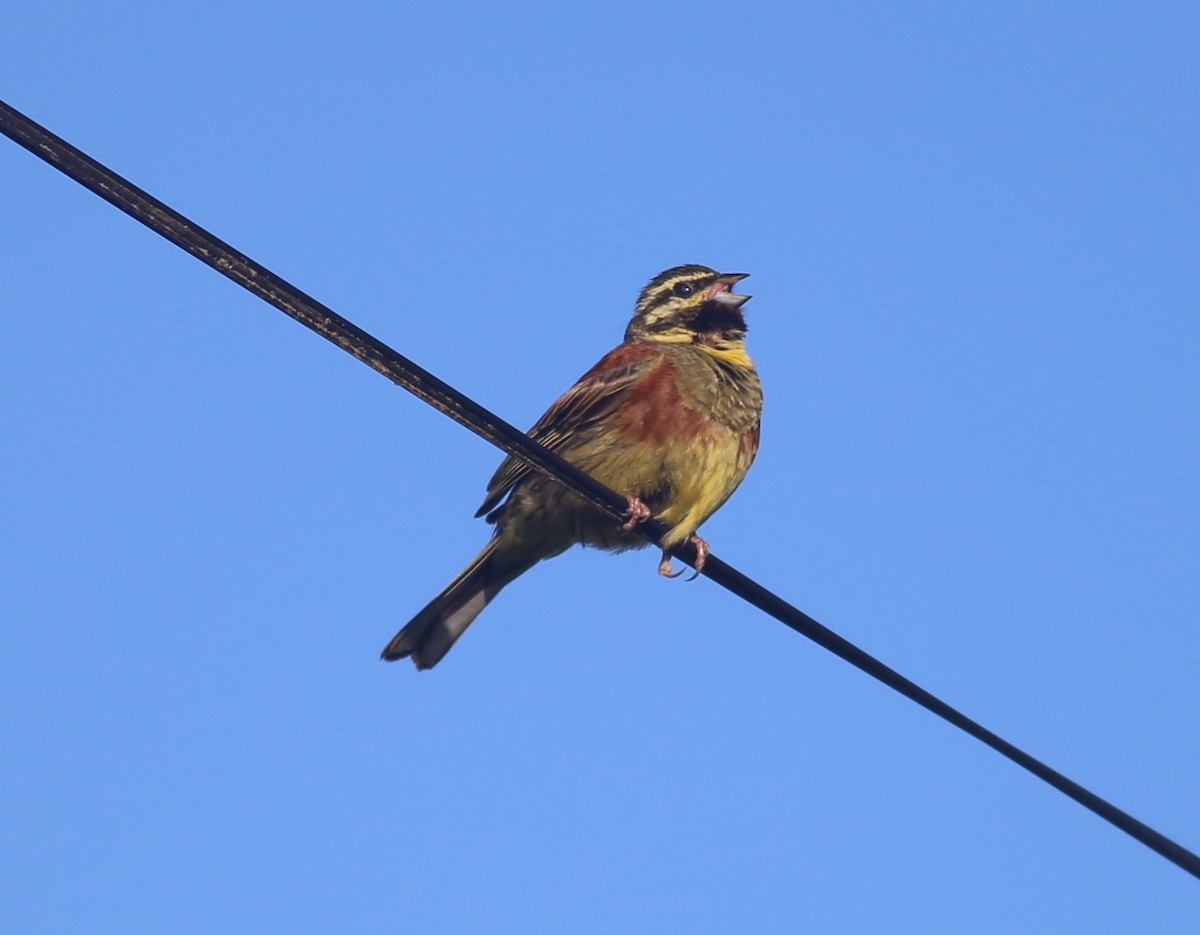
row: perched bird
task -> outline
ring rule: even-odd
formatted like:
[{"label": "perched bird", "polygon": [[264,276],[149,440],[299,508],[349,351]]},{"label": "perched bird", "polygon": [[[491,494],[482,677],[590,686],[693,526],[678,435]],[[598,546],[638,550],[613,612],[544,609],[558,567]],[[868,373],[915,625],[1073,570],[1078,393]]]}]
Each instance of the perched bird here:
[{"label": "perched bird", "polygon": [[422,610],[386,646],[381,657],[389,661],[411,656],[419,670],[434,667],[495,595],[532,566],[577,544],[615,551],[644,547],[648,542],[632,530],[651,514],[670,529],[659,544],[664,550],[659,573],[672,576],[668,549],[691,539],[697,549],[697,570],[709,551],[695,530],[728,499],[747,473],[758,448],[762,399],[760,380],[745,347],[746,322],[740,308],[750,297],[733,293],[730,288],[748,274],[722,274],[702,265],[683,265],[661,272],[643,288],[622,343],[601,359],[539,419],[527,434],[629,500],[628,521],[622,526],[511,456],[505,460],[490,481],[485,501],[477,513],[496,526],[492,538],[471,564]]}]

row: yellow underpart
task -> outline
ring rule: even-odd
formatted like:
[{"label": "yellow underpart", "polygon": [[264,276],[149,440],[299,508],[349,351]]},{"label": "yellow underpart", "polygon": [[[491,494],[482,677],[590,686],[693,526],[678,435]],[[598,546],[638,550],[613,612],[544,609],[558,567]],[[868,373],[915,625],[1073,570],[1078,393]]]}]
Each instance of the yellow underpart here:
[{"label": "yellow underpart", "polygon": [[739,344],[726,348],[718,348],[703,344],[697,344],[698,348],[713,357],[737,369],[747,369],[753,366],[751,359],[745,349],[744,344]]},{"label": "yellow underpart", "polygon": [[694,532],[729,496],[745,472],[746,465],[739,464],[737,439],[727,430],[717,433],[718,437],[699,441],[689,446],[683,446],[667,454],[679,493],[674,501],[665,506],[657,517],[670,528],[664,545],[673,545],[681,542]]},{"label": "yellow underpart", "polygon": [[747,369],[752,367],[753,363],[745,348],[744,342],[738,342],[729,347],[721,348],[716,347],[696,341],[696,333],[684,328],[680,328],[654,334],[653,340],[663,343],[680,343],[693,344],[707,354],[728,365],[738,369]]}]

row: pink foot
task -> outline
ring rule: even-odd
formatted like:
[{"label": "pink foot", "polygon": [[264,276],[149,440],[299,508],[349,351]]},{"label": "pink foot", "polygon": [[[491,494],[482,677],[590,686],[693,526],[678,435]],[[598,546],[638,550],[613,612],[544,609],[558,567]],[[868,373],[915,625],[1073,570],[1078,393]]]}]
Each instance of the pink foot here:
[{"label": "pink foot", "polygon": [[[686,580],[694,580],[702,571],[710,551],[707,542],[693,533],[688,539],[694,546],[696,550],[696,558],[694,566],[694,574]],[[677,571],[672,571],[670,554],[664,551],[661,562],[658,567],[658,573],[663,576],[673,578],[680,576],[685,570],[681,568]]]},{"label": "pink foot", "polygon": [[640,522],[650,518],[652,514],[649,508],[638,497],[629,497],[627,500],[627,514],[629,518],[620,528],[622,532],[632,532]]}]

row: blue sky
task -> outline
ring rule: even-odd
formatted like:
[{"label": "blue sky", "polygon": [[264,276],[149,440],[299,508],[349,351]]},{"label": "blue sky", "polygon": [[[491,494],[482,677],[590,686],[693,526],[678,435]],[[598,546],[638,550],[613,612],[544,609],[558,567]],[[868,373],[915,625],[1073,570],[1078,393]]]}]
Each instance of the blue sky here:
[{"label": "blue sky", "polygon": [[[6,10],[2,97],[517,424],[526,425],[620,337],[640,285],[662,268],[689,261],[750,273],[750,343],[768,394],[761,456],[743,487],[704,530],[715,552],[983,723],[1194,850],[1199,848],[1200,582],[1200,263],[1200,15],[1191,4],[530,4],[172,5],[115,3]],[[660,580],[654,554],[569,553],[513,584],[433,673],[377,661],[378,649],[480,548],[488,529],[471,518],[499,453],[6,142],[0,145],[5,338],[0,343],[0,421],[4,434],[0,809],[5,912],[21,931],[702,932],[1192,932],[1200,910],[1198,882],[1014,766],[708,583]]]}]

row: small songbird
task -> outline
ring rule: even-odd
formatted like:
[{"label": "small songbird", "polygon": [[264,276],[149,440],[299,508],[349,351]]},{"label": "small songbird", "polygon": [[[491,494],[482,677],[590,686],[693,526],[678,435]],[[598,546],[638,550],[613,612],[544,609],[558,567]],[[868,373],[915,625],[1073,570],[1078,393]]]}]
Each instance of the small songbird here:
[{"label": "small songbird", "polygon": [[722,274],[702,265],[681,265],[659,274],[642,290],[623,342],[601,359],[538,420],[528,435],[629,500],[628,522],[620,525],[510,455],[489,482],[487,496],[477,514],[496,526],[491,540],[469,566],[403,628],[381,652],[387,661],[411,656],[419,670],[434,667],[496,594],[539,561],[560,554],[575,543],[617,552],[649,544],[632,530],[651,514],[670,529],[659,544],[664,550],[658,572],[673,577],[668,550],[690,539],[697,548],[697,571],[708,554],[708,545],[695,534],[699,526],[726,501],[746,475],[758,448],[762,399],[759,377],[745,347],[746,322],[740,307],[751,297],[733,293],[730,288],[748,274]]}]

